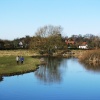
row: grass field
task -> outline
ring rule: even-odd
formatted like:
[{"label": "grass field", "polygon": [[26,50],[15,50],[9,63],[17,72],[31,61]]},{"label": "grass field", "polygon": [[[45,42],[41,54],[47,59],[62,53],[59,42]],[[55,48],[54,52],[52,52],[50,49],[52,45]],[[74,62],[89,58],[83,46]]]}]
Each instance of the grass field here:
[{"label": "grass field", "polygon": [[30,56],[38,54],[38,51],[30,50],[0,50],[0,57],[7,56],[19,56],[17,55],[22,56]]},{"label": "grass field", "polygon": [[39,59],[30,57],[31,56],[24,56],[24,63],[22,64],[19,63],[18,65],[16,62],[16,56],[3,56],[1,57],[0,58],[0,75],[11,75],[24,73],[36,70],[38,67],[37,65],[39,64]]}]

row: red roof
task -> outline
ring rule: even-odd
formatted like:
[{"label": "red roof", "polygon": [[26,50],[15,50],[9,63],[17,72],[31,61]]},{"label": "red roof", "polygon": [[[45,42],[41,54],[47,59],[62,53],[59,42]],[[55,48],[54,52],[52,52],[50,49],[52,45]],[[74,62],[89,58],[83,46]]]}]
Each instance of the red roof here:
[{"label": "red roof", "polygon": [[83,46],[87,45],[87,42],[84,42],[80,45]]},{"label": "red roof", "polygon": [[74,41],[66,40],[66,42],[65,40],[66,44],[75,44],[75,42]]}]

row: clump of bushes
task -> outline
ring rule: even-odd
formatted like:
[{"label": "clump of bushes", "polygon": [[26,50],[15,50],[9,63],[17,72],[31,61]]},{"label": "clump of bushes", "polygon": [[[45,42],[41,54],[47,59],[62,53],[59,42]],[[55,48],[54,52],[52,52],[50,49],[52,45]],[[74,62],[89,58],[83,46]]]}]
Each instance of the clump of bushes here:
[{"label": "clump of bushes", "polygon": [[87,62],[91,63],[89,62],[94,63],[100,63],[100,50],[92,50],[90,51],[89,49],[89,51],[82,53],[84,54],[80,57],[80,61],[83,62],[87,63]]}]

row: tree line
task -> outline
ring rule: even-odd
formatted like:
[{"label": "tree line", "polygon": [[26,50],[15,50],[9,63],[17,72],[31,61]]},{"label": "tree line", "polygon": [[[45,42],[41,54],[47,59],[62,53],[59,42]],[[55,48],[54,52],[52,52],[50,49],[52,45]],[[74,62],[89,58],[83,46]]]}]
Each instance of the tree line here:
[{"label": "tree line", "polygon": [[[0,49],[27,49],[39,50],[41,54],[42,53],[51,53],[56,51],[57,50],[67,50],[70,45],[70,48],[75,48],[73,49],[77,48],[78,50],[78,46],[83,42],[87,42],[89,50],[90,49],[99,49],[100,47],[100,36],[96,36],[92,34],[85,34],[83,37],[81,34],[77,35],[73,35],[69,37],[67,36],[63,37],[62,35],[63,31],[63,28],[60,26],[47,25],[42,27],[41,27],[36,31],[34,36],[32,37],[31,37],[27,35],[26,37],[18,38],[15,39],[11,41],[9,40],[0,40]],[[74,42],[76,43],[74,44],[68,44],[68,46],[65,42],[65,40],[75,41]]]}]

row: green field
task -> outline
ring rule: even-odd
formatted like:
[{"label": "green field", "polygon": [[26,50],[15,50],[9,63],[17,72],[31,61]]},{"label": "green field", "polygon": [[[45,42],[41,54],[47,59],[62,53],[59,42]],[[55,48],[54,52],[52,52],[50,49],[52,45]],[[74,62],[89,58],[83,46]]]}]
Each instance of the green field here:
[{"label": "green field", "polygon": [[17,64],[16,61],[16,57],[14,56],[2,56],[4,57],[0,57],[0,75],[8,75],[6,76],[11,75],[22,74],[28,72],[34,71],[39,67],[37,66],[39,63],[39,59],[30,57],[31,56],[25,56],[24,58],[24,62],[22,65],[21,63]]}]

